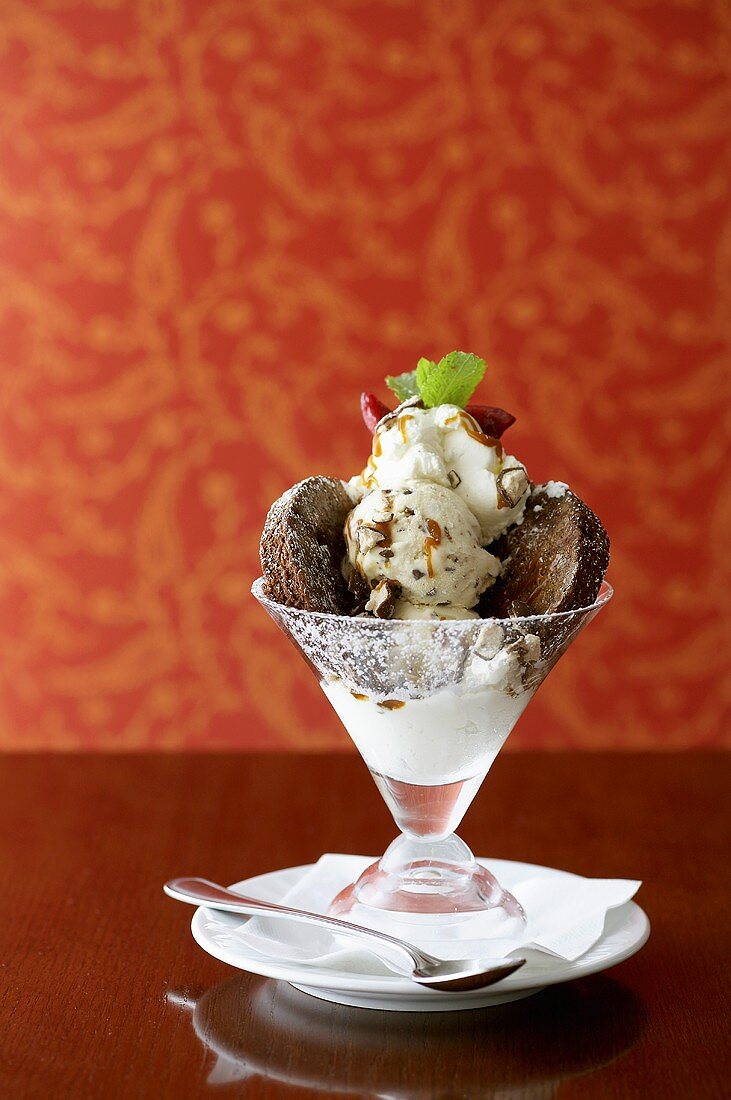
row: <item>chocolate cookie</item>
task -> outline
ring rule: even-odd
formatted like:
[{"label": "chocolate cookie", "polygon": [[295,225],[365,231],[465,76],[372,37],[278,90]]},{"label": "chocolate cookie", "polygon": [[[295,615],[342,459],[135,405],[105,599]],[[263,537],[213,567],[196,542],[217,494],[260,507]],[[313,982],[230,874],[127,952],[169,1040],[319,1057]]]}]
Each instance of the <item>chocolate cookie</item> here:
[{"label": "chocolate cookie", "polygon": [[272,599],[280,603],[305,610],[338,614],[348,614],[352,601],[341,571],[341,564],[345,551],[343,529],[346,517],[354,506],[341,481],[323,476],[306,478],[284,493],[270,508],[261,537],[260,551],[265,593]]},{"label": "chocolate cookie", "polygon": [[515,526],[488,548],[504,562],[503,572],[494,585],[484,593],[478,609],[483,617],[511,617],[571,611],[591,605],[596,598],[609,561],[609,539],[603,526],[594,513],[571,491],[536,486],[527,503],[522,524]]}]

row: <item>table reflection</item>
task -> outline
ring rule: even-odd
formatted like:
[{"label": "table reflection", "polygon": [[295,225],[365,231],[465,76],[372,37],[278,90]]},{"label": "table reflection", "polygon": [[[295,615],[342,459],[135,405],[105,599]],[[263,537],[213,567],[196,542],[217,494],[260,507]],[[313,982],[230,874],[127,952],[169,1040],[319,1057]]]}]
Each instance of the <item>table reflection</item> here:
[{"label": "table reflection", "polygon": [[521,1100],[547,1100],[555,1095],[563,1079],[587,1074],[618,1059],[638,1041],[646,1019],[641,1001],[615,981],[600,975],[552,988],[520,1002],[485,1009],[435,1014],[402,1013],[350,1008],[314,999],[281,982],[239,975],[196,996],[182,992],[169,994],[170,1002],[191,1010],[196,1036],[217,1057],[208,1079],[210,1085],[230,1084],[256,1076],[315,1091],[364,1094],[384,1098],[450,1097],[478,1095],[520,1096]]}]

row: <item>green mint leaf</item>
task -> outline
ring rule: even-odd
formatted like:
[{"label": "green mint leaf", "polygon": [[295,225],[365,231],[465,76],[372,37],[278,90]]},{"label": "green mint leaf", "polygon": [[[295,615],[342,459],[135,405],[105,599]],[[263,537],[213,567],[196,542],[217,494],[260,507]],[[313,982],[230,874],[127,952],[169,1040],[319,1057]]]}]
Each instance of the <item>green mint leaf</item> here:
[{"label": "green mint leaf", "polygon": [[398,398],[400,402],[404,401],[419,394],[419,390],[417,384],[417,371],[413,371],[403,373],[397,376],[387,376],[385,380],[387,385]]},{"label": "green mint leaf", "polygon": [[416,378],[419,395],[423,397],[423,387],[428,384],[428,381],[432,374],[437,368],[436,363],[423,357],[418,360],[416,371]]},{"label": "green mint leaf", "polygon": [[453,351],[441,359],[438,364],[423,358],[418,361],[416,377],[420,394],[426,407],[435,407],[442,404],[450,404],[463,407],[468,403],[473,393],[485,374],[486,365],[484,360],[472,354],[459,351]]}]

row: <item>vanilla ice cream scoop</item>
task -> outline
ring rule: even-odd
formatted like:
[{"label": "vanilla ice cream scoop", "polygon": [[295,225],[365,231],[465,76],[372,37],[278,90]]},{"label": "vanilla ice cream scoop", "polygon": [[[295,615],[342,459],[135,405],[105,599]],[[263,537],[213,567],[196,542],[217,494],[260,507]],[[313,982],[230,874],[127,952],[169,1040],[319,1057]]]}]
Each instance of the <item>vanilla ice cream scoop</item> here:
[{"label": "vanilla ice cream scoop", "polygon": [[474,419],[460,407],[447,404],[425,409],[417,399],[405,403],[379,423],[374,436],[372,453],[363,472],[350,481],[348,488],[356,501],[373,490],[390,488],[418,482],[428,482],[448,488],[463,502],[478,521],[480,543],[485,546],[497,538],[522,517],[529,490],[529,481],[525,468],[517,459],[505,453],[500,441],[484,434]]},{"label": "vanilla ice cream scoop", "polygon": [[371,489],[349,515],[345,528],[348,565],[375,587],[387,580],[399,585],[401,599],[413,605],[440,606],[468,610],[500,573],[500,560],[481,547],[481,525],[462,499],[449,486],[428,480],[414,480],[395,488]]}]

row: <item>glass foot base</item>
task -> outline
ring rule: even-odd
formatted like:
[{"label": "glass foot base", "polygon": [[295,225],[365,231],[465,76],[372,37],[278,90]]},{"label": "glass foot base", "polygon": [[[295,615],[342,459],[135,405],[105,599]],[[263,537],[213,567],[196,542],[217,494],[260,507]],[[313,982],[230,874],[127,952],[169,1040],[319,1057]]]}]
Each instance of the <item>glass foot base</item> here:
[{"label": "glass foot base", "polygon": [[493,875],[475,860],[467,845],[453,834],[443,840],[433,841],[402,835],[389,848],[381,859],[368,867],[355,882],[340,892],[330,905],[329,914],[335,916],[353,916],[360,908],[395,914],[472,915],[490,910],[494,911],[496,931],[502,936],[521,931],[525,924],[525,914],[516,899],[501,887]]}]

